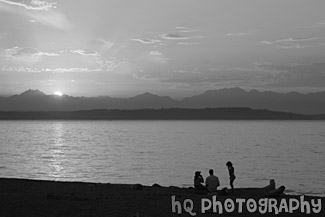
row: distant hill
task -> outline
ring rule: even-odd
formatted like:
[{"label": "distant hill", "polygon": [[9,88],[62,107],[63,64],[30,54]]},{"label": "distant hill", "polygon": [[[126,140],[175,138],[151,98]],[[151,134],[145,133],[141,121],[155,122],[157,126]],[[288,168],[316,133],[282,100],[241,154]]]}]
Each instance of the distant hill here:
[{"label": "distant hill", "polygon": [[96,110],[70,111],[55,111],[49,112],[41,111],[37,112],[25,111],[0,111],[0,120],[315,120],[317,117],[305,115],[301,115],[292,113],[268,111],[269,110],[256,110],[248,108],[217,108],[195,109],[188,109],[173,108],[169,109],[149,109],[127,110],[104,110],[106,109]]},{"label": "distant hill", "polygon": [[7,97],[0,97],[0,111],[71,111],[82,110],[105,109],[144,109],[179,108],[196,108],[237,107],[247,107],[255,109],[265,109],[275,111],[291,112],[301,114],[325,114],[325,91],[321,92],[304,94],[296,92],[282,93],[278,93],[269,91],[261,92],[256,90],[246,91],[238,87],[236,88],[227,88],[216,90],[210,90],[195,96],[185,98],[181,100],[175,100],[168,96],[160,96],[149,93],[142,94],[128,98],[115,98],[107,96],[95,97],[76,97],[65,95],[61,96],[51,95],[47,95],[38,90],[28,90],[18,95]]},{"label": "distant hill", "polygon": [[247,92],[239,88],[225,88],[227,89],[215,90],[209,90],[202,94],[183,99],[182,102],[183,107],[192,108],[217,107],[248,107],[256,109],[266,109],[276,111],[280,111],[297,113],[304,114],[321,114],[325,113],[325,92],[312,93],[304,94],[296,92],[284,93],[279,93],[268,91],[264,92],[260,92],[256,90],[252,90]]}]

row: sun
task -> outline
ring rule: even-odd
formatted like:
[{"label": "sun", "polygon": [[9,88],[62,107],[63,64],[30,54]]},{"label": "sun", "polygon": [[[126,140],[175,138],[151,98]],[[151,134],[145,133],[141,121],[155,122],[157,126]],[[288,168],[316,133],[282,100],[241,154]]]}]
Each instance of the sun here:
[{"label": "sun", "polygon": [[55,93],[54,91],[54,95],[58,96],[62,96],[64,94],[60,91],[56,91]]}]

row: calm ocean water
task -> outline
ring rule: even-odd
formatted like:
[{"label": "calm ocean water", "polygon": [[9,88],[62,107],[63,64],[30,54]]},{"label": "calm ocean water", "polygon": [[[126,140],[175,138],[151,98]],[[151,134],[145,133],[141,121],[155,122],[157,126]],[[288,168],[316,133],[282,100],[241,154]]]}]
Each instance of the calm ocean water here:
[{"label": "calm ocean water", "polygon": [[261,187],[268,184],[269,179],[276,179],[277,186],[284,185],[291,193],[302,193],[325,196],[325,122],[321,121],[0,121],[0,177],[10,177],[53,180],[102,182],[121,183],[139,183],[149,185],[156,183],[163,185],[188,186],[192,185],[195,170],[201,170],[204,177],[208,175],[208,169],[213,168],[221,182],[221,186],[228,186],[228,173],[225,164],[230,159],[234,164],[236,176],[235,187]]}]

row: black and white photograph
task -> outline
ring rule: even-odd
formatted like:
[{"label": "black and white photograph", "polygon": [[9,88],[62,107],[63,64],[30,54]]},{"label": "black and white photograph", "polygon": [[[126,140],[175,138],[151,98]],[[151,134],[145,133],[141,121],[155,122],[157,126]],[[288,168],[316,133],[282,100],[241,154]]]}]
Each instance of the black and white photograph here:
[{"label": "black and white photograph", "polygon": [[259,216],[271,217],[278,216],[300,217],[325,215],[325,0],[12,0],[0,0],[0,217],[193,217],[232,216],[236,217]]}]

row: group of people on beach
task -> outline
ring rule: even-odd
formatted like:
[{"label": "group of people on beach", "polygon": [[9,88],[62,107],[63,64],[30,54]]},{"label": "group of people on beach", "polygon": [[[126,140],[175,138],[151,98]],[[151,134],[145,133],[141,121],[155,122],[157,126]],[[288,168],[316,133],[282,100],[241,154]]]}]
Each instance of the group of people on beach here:
[{"label": "group of people on beach", "polygon": [[[209,176],[204,180],[203,176],[201,175],[201,171],[197,171],[195,172],[194,181],[194,186],[195,190],[197,190],[201,192],[210,193],[216,193],[220,184],[219,178],[218,177],[214,175],[214,170],[210,168],[209,172]],[[261,188],[256,189],[255,191],[266,195],[267,196],[276,196],[281,195],[283,194],[285,190],[285,186],[280,186],[279,188],[275,188],[275,183],[274,179],[271,179],[269,185],[266,186]],[[235,172],[232,162],[228,161],[226,164],[229,174],[229,183],[232,190],[234,190],[234,180],[236,179]],[[225,187],[218,192],[218,195],[227,195],[229,192],[227,188]]]},{"label": "group of people on beach", "polygon": [[[218,177],[214,175],[214,170],[212,169],[209,170],[209,176],[206,178],[204,186],[204,179],[202,175],[201,176],[201,171],[197,171],[195,172],[194,181],[194,188],[197,190],[201,190],[206,191],[210,193],[216,192],[218,187],[220,186],[220,182]],[[233,185],[235,178],[236,180],[235,171],[232,162],[228,161],[226,164],[227,168],[228,168],[230,184],[231,189],[234,189],[234,185]]]}]

